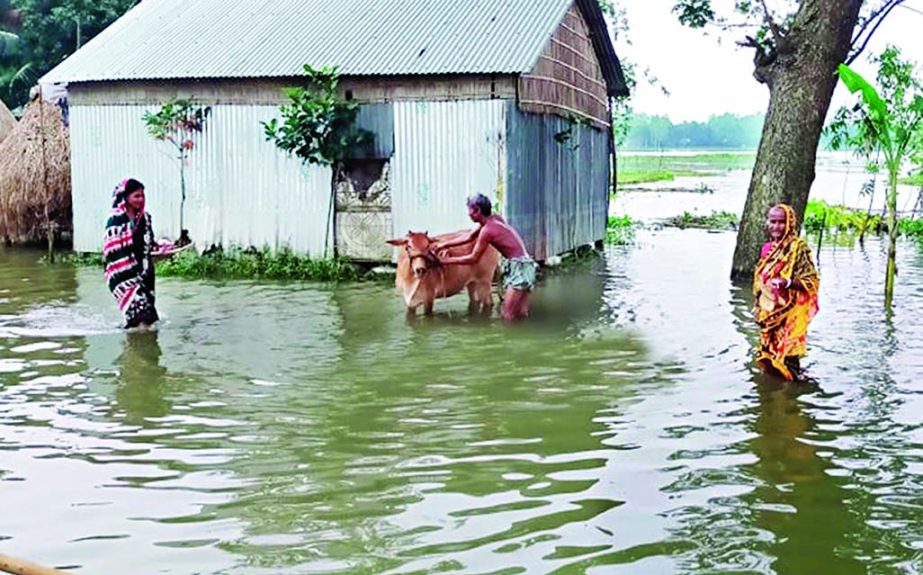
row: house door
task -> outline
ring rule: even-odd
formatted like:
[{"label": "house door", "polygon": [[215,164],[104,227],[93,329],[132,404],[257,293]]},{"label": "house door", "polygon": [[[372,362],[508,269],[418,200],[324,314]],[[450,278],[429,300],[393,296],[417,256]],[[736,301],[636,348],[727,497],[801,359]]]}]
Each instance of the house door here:
[{"label": "house door", "polygon": [[338,255],[361,261],[389,261],[392,256],[392,247],[386,243],[392,232],[391,190],[390,183],[390,159],[355,159],[347,162],[336,183],[335,208],[335,236]]}]

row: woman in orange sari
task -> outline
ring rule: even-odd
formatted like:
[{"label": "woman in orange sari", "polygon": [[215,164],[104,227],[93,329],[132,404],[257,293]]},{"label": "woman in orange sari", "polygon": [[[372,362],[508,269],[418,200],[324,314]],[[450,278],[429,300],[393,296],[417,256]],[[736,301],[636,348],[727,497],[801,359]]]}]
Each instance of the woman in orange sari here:
[{"label": "woman in orange sari", "polygon": [[762,369],[792,381],[800,370],[799,358],[805,355],[807,330],[809,324],[819,309],[818,304],[819,277],[806,242],[799,237],[798,227],[793,209],[789,205],[779,204],[769,209],[767,227],[770,240],[763,246],[760,260],[755,269],[753,285],[756,321],[761,328],[760,343],[756,359]]}]

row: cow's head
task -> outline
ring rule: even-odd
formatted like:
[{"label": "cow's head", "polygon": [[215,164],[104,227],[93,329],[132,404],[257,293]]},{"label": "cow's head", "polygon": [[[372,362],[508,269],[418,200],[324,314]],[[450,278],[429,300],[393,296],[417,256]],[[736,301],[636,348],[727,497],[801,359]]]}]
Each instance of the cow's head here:
[{"label": "cow's head", "polygon": [[417,278],[421,278],[425,276],[429,270],[440,265],[438,258],[432,251],[431,246],[434,242],[429,236],[427,232],[418,232],[408,231],[407,235],[402,238],[387,240],[387,243],[396,246],[403,247],[408,257],[411,269]]}]

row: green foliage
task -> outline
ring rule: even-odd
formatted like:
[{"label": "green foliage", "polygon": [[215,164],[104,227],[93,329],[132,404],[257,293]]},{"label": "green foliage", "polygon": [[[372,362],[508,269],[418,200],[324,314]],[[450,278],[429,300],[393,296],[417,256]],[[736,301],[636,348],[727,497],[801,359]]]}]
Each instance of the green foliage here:
[{"label": "green foliage", "polygon": [[[87,252],[69,252],[71,253],[58,254],[55,259],[55,263],[61,263],[74,266],[104,268],[104,260],[101,253]],[[41,258],[42,263],[49,263],[46,255]]]},{"label": "green foliage", "polygon": [[851,231],[862,233],[868,230],[882,230],[882,220],[880,214],[868,215],[865,211],[853,209],[837,205],[831,205],[822,200],[810,200],[806,207],[803,226],[806,232],[818,232],[822,230]]},{"label": "green foliage", "polygon": [[667,220],[667,225],[675,226],[682,229],[691,228],[722,229],[736,229],[739,223],[739,215],[725,211],[719,211],[706,215],[701,215],[685,212],[680,216],[675,216]]},{"label": "green foliage", "polygon": [[876,60],[879,65],[877,79],[881,92],[848,66],[841,64],[838,70],[841,79],[850,91],[861,95],[861,99],[851,107],[842,107],[836,112],[834,120],[826,130],[830,134],[832,149],[851,149],[866,159],[872,169],[884,169],[896,178],[903,162],[919,155],[923,142],[923,85],[915,75],[915,64],[901,59],[900,50],[890,45]]},{"label": "green foliage", "polygon": [[628,245],[633,242],[635,231],[635,224],[628,215],[619,217],[613,216],[609,217],[606,230],[606,243],[612,245]]},{"label": "green foliage", "polygon": [[712,9],[710,0],[678,0],[672,10],[678,17],[679,21],[684,25],[694,28],[702,28],[707,24],[715,20],[716,16],[714,10]]},{"label": "green foliage", "polygon": [[176,152],[179,164],[181,197],[179,221],[181,233],[180,240],[186,241],[184,225],[184,209],[186,197],[185,176],[185,165],[190,153],[195,146],[195,141],[198,135],[203,131],[206,119],[211,112],[211,108],[197,105],[194,99],[171,99],[164,103],[156,113],[145,112],[142,118],[150,135],[157,140],[169,143]]},{"label": "green foliage", "polygon": [[923,170],[903,178],[899,178],[898,183],[903,184],[914,186],[923,186]]},{"label": "green foliage", "polygon": [[171,99],[161,105],[160,109],[155,113],[145,112],[142,118],[150,135],[158,140],[170,142],[181,154],[193,149],[195,136],[203,131],[206,119],[212,108],[197,105],[194,99]]},{"label": "green foliage", "polygon": [[190,251],[181,252],[172,258],[157,263],[157,274],[166,277],[240,279],[303,280],[331,282],[360,279],[355,267],[344,259],[315,259],[297,254],[286,247],[275,252],[266,247],[262,249],[233,247],[226,251],[219,249],[203,255],[198,255]]},{"label": "green foliage", "polygon": [[899,223],[899,231],[902,235],[920,240],[923,240],[923,219],[902,219]]},{"label": "green foliage", "polygon": [[[810,200],[805,211],[804,228],[807,233],[816,233],[822,230],[830,231],[853,232],[861,234],[868,231],[879,233],[887,229],[882,217],[878,214],[868,214],[864,211],[845,207],[840,205],[831,205],[821,200]],[[923,239],[923,219],[900,218],[897,223],[897,229],[899,234],[907,237]]]},{"label": "green foliage", "polygon": [[[898,232],[897,215],[897,182],[902,165],[908,160],[916,160],[923,155],[923,85],[915,74],[917,64],[902,60],[898,48],[889,45],[878,58],[874,59],[878,64],[877,81],[881,92],[845,64],[841,64],[838,69],[841,80],[851,92],[861,94],[861,99],[850,109],[839,110],[831,127],[836,145],[850,145],[866,158],[866,162],[874,167],[884,166],[889,176],[886,196],[889,244],[885,286],[885,308],[890,310],[896,273],[895,243]],[[879,155],[883,164],[878,164]]]},{"label": "green foliage", "polygon": [[280,112],[283,120],[281,124],[275,118],[262,124],[267,140],[274,142],[277,147],[298,157],[306,164],[337,165],[350,157],[355,157],[356,151],[371,146],[373,136],[370,132],[358,129],[354,126],[358,115],[358,106],[357,102],[343,100],[337,93],[338,79],[336,68],[315,69],[306,63],[304,69],[308,86],[283,90],[291,102],[280,107]]},{"label": "green foliage", "polygon": [[665,116],[653,116],[640,114],[631,118],[630,127],[624,141],[624,148],[640,150],[651,149],[709,148],[716,149],[755,149],[758,145],[761,135],[764,117],[761,113],[745,116],[726,114],[712,117],[706,122],[683,122],[675,125]]},{"label": "green foliage", "polygon": [[[0,31],[6,32],[0,53],[0,97],[13,109],[27,102],[29,88],[40,77],[77,49],[79,44],[85,43],[136,4],[138,0],[13,0],[9,2],[0,2]],[[3,25],[3,21],[20,23],[17,28]],[[15,35],[15,48],[9,45]],[[15,11],[17,18],[6,18]]]}]

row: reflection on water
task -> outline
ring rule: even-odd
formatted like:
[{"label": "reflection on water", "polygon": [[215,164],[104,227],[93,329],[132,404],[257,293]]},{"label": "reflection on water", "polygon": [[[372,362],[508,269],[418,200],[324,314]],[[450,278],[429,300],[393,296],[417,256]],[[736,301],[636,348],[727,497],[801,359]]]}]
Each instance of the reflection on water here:
[{"label": "reflection on water", "polygon": [[305,284],[162,281],[157,295],[165,320],[156,332],[125,334],[116,329],[118,316],[97,271],[38,266],[30,252],[0,252],[0,537],[3,551],[91,573],[491,573],[914,572],[923,553],[921,431],[923,356],[923,248],[902,243],[895,317],[888,323],[880,314],[884,249],[876,239],[852,248],[832,243],[822,249],[821,311],[811,328],[807,368],[817,385],[794,387],[766,378],[749,361],[756,338],[749,289],[726,280],[734,235],[670,230],[640,233],[635,246],[608,250],[604,259],[546,276],[534,299],[534,321],[515,326],[467,314],[464,297],[443,303],[435,317],[406,320],[399,296],[385,284],[357,284],[334,289]]}]

